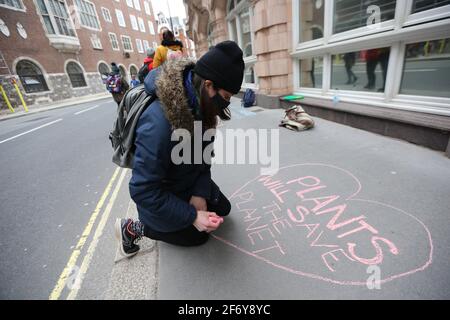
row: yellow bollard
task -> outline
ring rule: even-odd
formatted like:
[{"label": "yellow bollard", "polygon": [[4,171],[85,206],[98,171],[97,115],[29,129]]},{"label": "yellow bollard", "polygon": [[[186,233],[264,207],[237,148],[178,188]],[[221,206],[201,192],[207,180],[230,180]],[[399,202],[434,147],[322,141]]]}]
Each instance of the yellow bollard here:
[{"label": "yellow bollard", "polygon": [[21,92],[19,88],[15,79],[12,79],[12,82],[16,90],[19,97],[26,112],[28,112],[28,109],[26,104],[24,100]]},{"label": "yellow bollard", "polygon": [[0,90],[5,101],[8,107],[13,114],[15,112],[10,102],[2,85],[0,85]]}]

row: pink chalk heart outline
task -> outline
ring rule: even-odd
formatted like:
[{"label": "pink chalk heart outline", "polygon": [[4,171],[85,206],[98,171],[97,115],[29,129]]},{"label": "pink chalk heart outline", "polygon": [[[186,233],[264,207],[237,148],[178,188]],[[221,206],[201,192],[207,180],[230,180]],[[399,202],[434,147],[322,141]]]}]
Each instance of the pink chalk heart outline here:
[{"label": "pink chalk heart outline", "polygon": [[[362,274],[364,268],[373,265],[389,269],[389,276],[379,279],[377,283],[382,284],[423,271],[431,265],[433,258],[433,243],[430,231],[423,222],[411,214],[401,209],[378,201],[354,198],[362,191],[362,186],[357,177],[347,170],[332,165],[317,163],[307,163],[282,167],[272,176],[259,176],[247,182],[235,191],[230,198],[233,208],[230,215],[232,219],[239,219],[241,211],[247,213],[243,224],[240,220],[231,231],[221,235],[221,228],[212,235],[217,240],[243,253],[278,269],[297,275],[340,285],[366,286],[369,274],[365,274],[364,282],[359,275],[357,280],[353,280],[352,266],[357,266],[356,272]],[[281,244],[285,239],[276,237],[282,235],[305,239],[305,243],[291,243],[284,241],[289,250],[300,250],[293,252],[301,257],[300,262],[311,263],[306,269],[314,269],[313,272],[293,266]],[[267,239],[269,234],[273,235],[273,240],[279,245],[278,252],[249,249],[250,241],[253,245],[260,239]],[[342,250],[339,260],[336,255],[331,259],[324,259],[325,254],[321,256],[323,264],[318,267],[307,259],[315,260],[318,250]],[[245,244],[238,244],[226,237],[245,225],[251,231],[253,238],[248,232]],[[377,256],[371,259],[362,258],[357,252],[368,248],[360,243],[354,243],[355,239],[361,241],[371,236],[371,252],[376,248]],[[274,197],[272,209],[262,215],[259,203],[266,201],[270,196]],[[317,219],[326,217],[328,224],[324,228],[322,222],[310,224],[304,222],[311,217]],[[250,199],[255,195],[251,186],[264,189],[258,195],[262,200]],[[377,217],[378,228],[373,227],[367,219]],[[279,179],[286,173],[296,176],[287,181]],[[306,209],[305,201],[316,203],[313,209]],[[358,217],[344,217],[347,212],[358,213]],[[414,267],[403,267],[411,262],[404,257],[413,259]],[[334,263],[342,260],[343,265],[339,271]],[[390,225],[392,220],[385,217],[395,217],[396,225]],[[320,231],[319,236],[312,244],[308,243]],[[315,176],[328,173],[332,174],[320,179]],[[263,222],[268,222],[268,217],[280,220],[271,220],[272,225]],[[358,223],[361,227],[354,229],[348,228]],[[378,253],[382,242],[384,254]],[[263,236],[261,232],[264,226],[268,227]],[[302,235],[306,230],[310,231],[306,238]],[[325,198],[321,192],[330,191]],[[384,237],[395,237],[396,242]],[[290,190],[299,185],[299,190]],[[282,229],[281,218],[285,221]],[[414,241],[409,246],[407,240]],[[346,246],[338,246],[345,241]],[[258,203],[255,209],[251,205]],[[254,236],[257,231],[260,238]],[[424,263],[415,263],[423,259]],[[380,224],[384,229],[379,231]],[[273,221],[277,221],[277,229]],[[309,172],[318,173],[314,176]],[[316,226],[311,230],[312,225]]]}]

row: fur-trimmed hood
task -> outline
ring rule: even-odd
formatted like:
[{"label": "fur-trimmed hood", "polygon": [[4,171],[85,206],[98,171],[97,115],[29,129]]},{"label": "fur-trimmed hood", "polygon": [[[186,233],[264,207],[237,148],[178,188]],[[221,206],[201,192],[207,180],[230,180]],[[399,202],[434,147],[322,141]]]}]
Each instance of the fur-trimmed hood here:
[{"label": "fur-trimmed hood", "polygon": [[173,130],[182,128],[193,132],[194,118],[191,108],[189,104],[184,85],[184,76],[188,71],[194,69],[195,63],[193,60],[182,58],[184,59],[169,60],[161,66],[151,71],[145,82],[146,90],[151,94],[156,94],[162,105],[166,117],[171,125]]}]

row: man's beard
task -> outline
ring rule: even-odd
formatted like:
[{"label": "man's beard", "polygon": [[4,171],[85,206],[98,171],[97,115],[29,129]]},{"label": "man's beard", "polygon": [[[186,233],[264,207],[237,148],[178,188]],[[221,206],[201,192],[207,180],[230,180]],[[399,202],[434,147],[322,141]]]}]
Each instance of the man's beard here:
[{"label": "man's beard", "polygon": [[212,98],[210,98],[206,89],[203,85],[201,89],[200,106],[202,114],[203,126],[205,129],[216,128],[218,121],[217,116],[222,120],[226,121],[231,119],[231,114],[229,108],[221,109],[215,105]]}]

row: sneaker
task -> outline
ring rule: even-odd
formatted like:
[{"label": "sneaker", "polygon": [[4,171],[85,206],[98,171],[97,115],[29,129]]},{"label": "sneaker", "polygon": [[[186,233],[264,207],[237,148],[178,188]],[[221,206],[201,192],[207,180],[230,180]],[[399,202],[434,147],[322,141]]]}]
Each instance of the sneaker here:
[{"label": "sneaker", "polygon": [[128,258],[133,256],[138,253],[140,247],[134,242],[141,239],[141,237],[136,235],[131,228],[133,221],[132,219],[121,219],[117,218],[115,224],[115,235],[119,243],[120,252],[123,256]]}]

